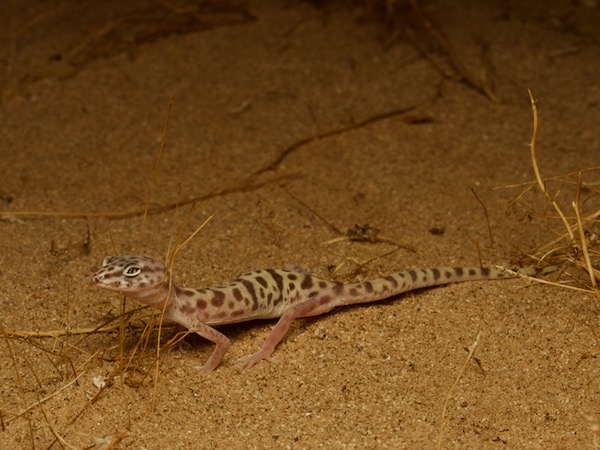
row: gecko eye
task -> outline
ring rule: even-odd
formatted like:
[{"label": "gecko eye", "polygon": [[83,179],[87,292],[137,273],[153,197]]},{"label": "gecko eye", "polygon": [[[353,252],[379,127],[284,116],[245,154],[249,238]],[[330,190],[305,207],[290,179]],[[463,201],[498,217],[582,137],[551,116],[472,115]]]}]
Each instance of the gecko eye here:
[{"label": "gecko eye", "polygon": [[134,277],[141,273],[142,270],[140,266],[132,265],[127,267],[123,270],[123,274],[128,277]]}]

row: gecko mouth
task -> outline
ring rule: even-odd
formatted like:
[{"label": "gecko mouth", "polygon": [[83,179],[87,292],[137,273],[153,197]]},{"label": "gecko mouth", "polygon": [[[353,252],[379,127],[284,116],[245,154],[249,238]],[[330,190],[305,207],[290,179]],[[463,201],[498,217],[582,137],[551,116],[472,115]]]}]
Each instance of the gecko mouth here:
[{"label": "gecko mouth", "polygon": [[93,283],[96,287],[102,288],[114,291],[126,291],[129,286],[125,285],[120,280],[115,280],[111,282],[106,280],[107,276],[100,272],[93,275],[92,279]]}]

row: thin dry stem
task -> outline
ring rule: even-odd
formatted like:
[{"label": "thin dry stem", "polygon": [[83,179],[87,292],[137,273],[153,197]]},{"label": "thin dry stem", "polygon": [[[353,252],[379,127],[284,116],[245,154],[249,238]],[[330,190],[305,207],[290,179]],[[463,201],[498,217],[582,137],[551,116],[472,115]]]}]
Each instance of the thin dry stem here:
[{"label": "thin dry stem", "polygon": [[537,162],[535,148],[538,126],[538,119],[536,101],[533,97],[531,90],[528,89],[533,115],[533,127],[531,141],[530,145],[532,165],[538,185],[545,197],[552,205],[560,217],[567,231],[572,242],[574,242],[575,238],[571,227],[561,209],[555,200],[551,198],[542,179]]},{"label": "thin dry stem", "polygon": [[586,267],[587,267],[590,279],[593,289],[597,297],[600,301],[600,292],[597,285],[593,267],[591,261],[589,253],[587,244],[580,212],[580,203],[581,181],[581,173],[578,178],[579,183],[575,201],[572,204],[576,214],[582,251]]},{"label": "thin dry stem", "polygon": [[143,235],[145,225],[152,197],[156,188],[157,180],[160,164],[164,151],[168,131],[168,127],[173,105],[174,96],[171,96],[168,107],[165,115],[159,150],[153,170],[144,212],[142,219],[141,227],[138,239]]}]

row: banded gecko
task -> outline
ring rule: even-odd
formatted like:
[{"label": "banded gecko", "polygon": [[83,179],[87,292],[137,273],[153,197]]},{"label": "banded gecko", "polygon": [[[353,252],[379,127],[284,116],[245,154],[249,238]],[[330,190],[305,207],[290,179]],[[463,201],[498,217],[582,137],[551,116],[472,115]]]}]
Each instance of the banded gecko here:
[{"label": "banded gecko", "polygon": [[[93,275],[93,283],[100,288],[121,293],[126,296],[164,312],[164,318],[177,323],[214,343],[216,347],[204,365],[198,368],[203,372],[210,372],[219,366],[231,344],[230,340],[212,326],[261,319],[280,318],[259,351],[239,361],[238,367],[243,370],[251,367],[263,359],[268,359],[296,318],[314,316],[326,313],[339,306],[370,302],[390,298],[409,291],[427,287],[474,280],[493,280],[518,276],[515,272],[494,268],[470,267],[445,267],[413,269],[357,283],[347,284],[322,280],[304,272],[289,270],[267,269],[246,273],[227,285],[198,289],[181,287],[172,282],[169,272],[164,264],[152,258],[144,256],[109,256],[104,259],[102,268]],[[520,269],[524,274],[528,269]]]}]

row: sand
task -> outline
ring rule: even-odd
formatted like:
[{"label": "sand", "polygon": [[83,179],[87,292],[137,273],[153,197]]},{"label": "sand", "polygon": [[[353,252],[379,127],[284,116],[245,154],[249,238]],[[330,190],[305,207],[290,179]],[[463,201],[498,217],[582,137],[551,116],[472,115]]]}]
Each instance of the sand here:
[{"label": "sand", "polygon": [[[122,314],[122,297],[93,288],[90,278],[107,254],[147,254],[161,259],[209,216],[211,220],[177,255],[173,270],[178,284],[200,288],[229,281],[244,271],[293,264],[324,278],[350,282],[414,267],[518,263],[565,231],[534,182],[529,148],[532,126],[529,87],[539,105],[538,159],[543,177],[555,177],[598,165],[600,102],[600,9],[597,2],[424,2],[421,17],[407,4],[386,18],[371,5],[342,2],[217,2],[201,7],[192,2],[10,2],[2,5],[0,220],[0,301],[4,331],[0,354],[0,448],[88,448],[104,436],[122,449],[285,448],[598,448],[600,395],[597,298],[592,294],[518,279],[457,284],[410,293],[394,300],[339,310],[326,316],[297,321],[274,355],[277,363],[263,362],[241,374],[234,369],[235,360],[258,349],[275,322],[251,322],[222,328],[234,343],[220,368],[206,376],[195,370],[212,352],[212,344],[194,336],[154,361],[155,332],[144,357],[123,368],[148,322],[139,318],[109,333],[90,332]],[[572,220],[573,186],[562,179],[549,184]],[[600,209],[593,185],[583,192],[585,214]],[[442,33],[450,47],[444,50],[427,31],[424,19]],[[351,229],[365,230],[371,241],[348,240]],[[169,325],[161,330],[163,344],[178,332]],[[53,337],[18,337],[44,331]],[[597,171],[583,177],[594,184]]]}]

